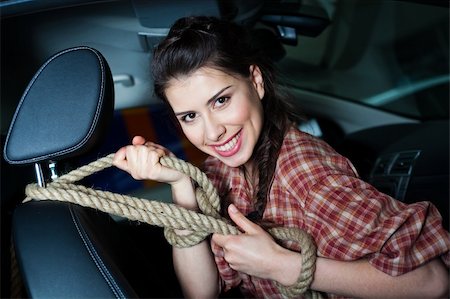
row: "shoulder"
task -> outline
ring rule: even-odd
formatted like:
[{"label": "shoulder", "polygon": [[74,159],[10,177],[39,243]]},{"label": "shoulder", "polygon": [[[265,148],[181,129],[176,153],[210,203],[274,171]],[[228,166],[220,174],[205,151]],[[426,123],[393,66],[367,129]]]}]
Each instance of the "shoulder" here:
[{"label": "shoulder", "polygon": [[357,172],[349,160],[335,151],[331,146],[324,141],[318,138],[303,132],[293,126],[287,133],[284,140],[277,163],[278,171],[284,178],[293,180],[293,184],[309,185],[322,179],[331,174],[341,174],[353,176],[357,176]]},{"label": "shoulder", "polygon": [[324,141],[318,138],[307,133],[300,131],[297,127],[292,126],[288,131],[284,139],[283,143],[282,150],[293,155],[312,155],[314,156],[335,153],[334,149]]},{"label": "shoulder", "polygon": [[285,136],[279,157],[279,164],[291,162],[297,164],[302,164],[307,162],[311,162],[323,164],[325,166],[333,168],[337,167],[341,163],[347,164],[348,160],[337,152],[326,142],[316,137],[302,131],[292,126]]}]

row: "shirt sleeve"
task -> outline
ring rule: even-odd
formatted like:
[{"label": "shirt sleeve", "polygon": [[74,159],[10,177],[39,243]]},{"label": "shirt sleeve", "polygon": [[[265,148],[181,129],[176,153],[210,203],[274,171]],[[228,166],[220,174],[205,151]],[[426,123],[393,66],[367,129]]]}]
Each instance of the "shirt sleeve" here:
[{"label": "shirt sleeve", "polygon": [[442,218],[435,206],[429,202],[420,202],[407,205],[379,191],[369,184],[353,176],[335,173],[327,176],[316,182],[309,191],[306,206],[309,228],[318,246],[318,255],[341,260],[353,260],[364,257],[376,268],[392,276],[397,276],[410,271],[436,257],[440,256],[449,268],[450,235],[442,226]]}]

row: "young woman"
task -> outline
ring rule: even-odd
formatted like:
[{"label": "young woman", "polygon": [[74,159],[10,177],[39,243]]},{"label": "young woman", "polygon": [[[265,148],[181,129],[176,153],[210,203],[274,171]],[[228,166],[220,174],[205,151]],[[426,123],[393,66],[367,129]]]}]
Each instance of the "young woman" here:
[{"label": "young woman", "polygon": [[[198,148],[210,156],[205,162],[204,169],[221,194],[222,210],[245,233],[235,236],[213,235],[211,239],[189,248],[173,248],[174,266],[186,296],[210,298],[237,286],[245,296],[275,298],[282,297],[274,282],[287,286],[296,282],[301,272],[301,248],[291,242],[279,244],[262,228],[266,225],[296,227],[307,231],[314,239],[317,246],[317,262],[311,289],[334,295],[353,297],[445,297],[448,293],[448,275],[450,240],[448,231],[443,230],[439,213],[433,205],[427,202],[406,205],[380,192],[360,179],[350,162],[324,142],[298,130],[295,124],[297,120],[285,98],[276,87],[272,66],[253,47],[244,29],[234,24],[209,17],[191,17],[178,20],[171,29],[167,37],[155,50],[152,67],[156,94],[169,104],[186,137]],[[130,173],[136,179],[157,180],[171,185],[174,203],[192,210],[198,210],[191,179],[179,172],[162,166],[158,161],[161,156],[171,154],[165,148],[137,136],[130,145],[122,148],[115,154],[114,165]]]}]

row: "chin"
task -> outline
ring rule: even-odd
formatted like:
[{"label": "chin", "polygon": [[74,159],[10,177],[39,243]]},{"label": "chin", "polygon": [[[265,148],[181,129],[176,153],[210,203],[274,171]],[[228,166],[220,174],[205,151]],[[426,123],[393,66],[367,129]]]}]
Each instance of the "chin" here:
[{"label": "chin", "polygon": [[227,166],[236,168],[242,166],[248,162],[250,158],[238,157],[238,155],[234,155],[236,156],[228,157],[216,156],[217,158],[223,162]]}]

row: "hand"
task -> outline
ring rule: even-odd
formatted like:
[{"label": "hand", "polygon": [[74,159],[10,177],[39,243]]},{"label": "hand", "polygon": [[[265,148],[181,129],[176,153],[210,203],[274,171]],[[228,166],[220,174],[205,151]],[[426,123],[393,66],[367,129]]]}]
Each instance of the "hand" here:
[{"label": "hand", "polygon": [[[239,235],[226,235],[214,234],[211,240],[224,249],[224,258],[231,268],[249,275],[267,279],[280,280],[285,274],[287,259],[292,254],[296,254],[277,244],[270,235],[259,226],[249,220],[231,204],[228,209],[230,217],[235,223],[244,233]],[[298,266],[301,263],[295,263],[297,274],[300,272]],[[298,255],[294,256],[298,259]]]},{"label": "hand", "polygon": [[187,176],[177,170],[171,169],[160,164],[159,159],[165,155],[173,155],[172,153],[162,146],[151,142],[147,142],[142,136],[137,136],[132,139],[132,144],[121,148],[114,154],[113,165],[129,173],[134,179],[141,180],[147,179],[165,183],[174,184],[186,178]]}]

